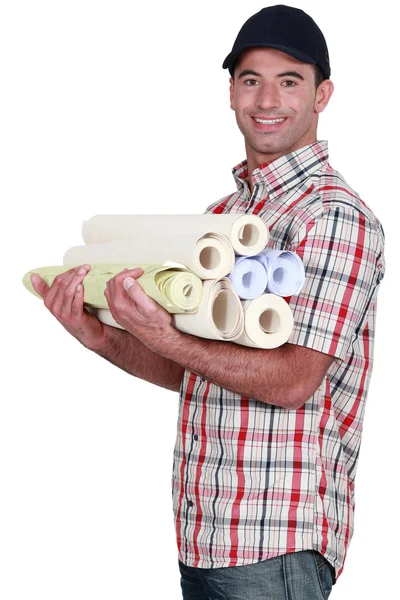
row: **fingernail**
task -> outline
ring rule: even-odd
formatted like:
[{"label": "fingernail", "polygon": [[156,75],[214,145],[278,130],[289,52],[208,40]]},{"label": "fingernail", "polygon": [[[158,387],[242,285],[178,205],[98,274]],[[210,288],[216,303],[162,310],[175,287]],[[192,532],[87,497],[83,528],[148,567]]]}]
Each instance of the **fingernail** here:
[{"label": "fingernail", "polygon": [[83,267],[82,267],[78,270],[78,274],[81,275],[85,273],[86,271],[87,270]]},{"label": "fingernail", "polygon": [[127,290],[134,285],[135,281],[133,278],[129,277],[124,280],[123,285],[125,289],[126,290]]}]

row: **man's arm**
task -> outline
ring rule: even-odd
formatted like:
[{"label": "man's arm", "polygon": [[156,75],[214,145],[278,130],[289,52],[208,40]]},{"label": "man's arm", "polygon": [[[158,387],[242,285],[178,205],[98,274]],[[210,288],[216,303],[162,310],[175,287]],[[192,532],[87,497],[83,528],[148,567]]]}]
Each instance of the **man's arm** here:
[{"label": "man's arm", "polygon": [[203,339],[177,331],[171,324],[171,315],[147,295],[136,280],[141,275],[140,268],[121,273],[109,280],[105,294],[113,317],[119,324],[136,337],[151,350],[180,365],[235,393],[290,409],[297,409],[309,399],[319,386],[334,357],[303,347],[290,344],[271,350],[263,350],[244,347],[230,343]]},{"label": "man's arm", "polygon": [[264,402],[291,409],[298,409],[309,399],[318,388],[333,360],[333,357],[305,347],[289,344],[270,350],[249,348],[231,343],[203,339],[182,333],[172,328],[154,346],[162,355],[218,385],[235,393]]},{"label": "man's arm", "polygon": [[153,352],[136,338],[127,332],[103,324],[93,315],[84,310],[82,282],[90,267],[86,266],[74,268],[55,278],[53,284],[49,287],[40,276],[34,274],[31,278],[32,284],[35,290],[43,299],[45,305],[69,333],[77,339],[87,348],[95,352],[116,366],[135,376],[173,391],[179,391],[184,372],[184,367],[168,359]]},{"label": "man's arm", "polygon": [[116,366],[122,369],[128,373],[149,382],[173,391],[179,391],[184,373],[184,367],[173,361],[152,351],[136,338],[128,332],[105,325],[103,325],[104,329],[104,333],[100,341],[95,343],[91,347],[87,347]]}]

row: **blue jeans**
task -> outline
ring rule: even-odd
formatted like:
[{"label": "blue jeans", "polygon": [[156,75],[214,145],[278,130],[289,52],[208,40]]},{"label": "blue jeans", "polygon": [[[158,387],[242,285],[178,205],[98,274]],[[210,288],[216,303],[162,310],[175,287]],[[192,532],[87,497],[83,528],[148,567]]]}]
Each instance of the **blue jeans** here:
[{"label": "blue jeans", "polygon": [[313,550],[306,550],[283,555],[257,563],[243,566],[209,569],[195,568],[186,566],[179,561],[183,600],[328,600],[334,581],[334,569],[326,559],[319,553]]}]

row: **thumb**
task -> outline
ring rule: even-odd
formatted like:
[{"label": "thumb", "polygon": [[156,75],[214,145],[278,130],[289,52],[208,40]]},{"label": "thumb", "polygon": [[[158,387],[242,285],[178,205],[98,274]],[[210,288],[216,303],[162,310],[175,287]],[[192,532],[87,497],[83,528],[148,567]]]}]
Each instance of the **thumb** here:
[{"label": "thumb", "polygon": [[156,311],[157,309],[157,303],[150,297],[146,294],[140,284],[132,277],[129,277],[124,280],[123,285],[126,291],[128,296],[134,301],[138,310],[142,315],[142,316],[146,316]]},{"label": "thumb", "polygon": [[42,277],[41,277],[37,274],[33,273],[30,277],[30,280],[35,291],[38,295],[39,294],[44,300],[46,296],[49,289],[49,287],[43,279]]}]

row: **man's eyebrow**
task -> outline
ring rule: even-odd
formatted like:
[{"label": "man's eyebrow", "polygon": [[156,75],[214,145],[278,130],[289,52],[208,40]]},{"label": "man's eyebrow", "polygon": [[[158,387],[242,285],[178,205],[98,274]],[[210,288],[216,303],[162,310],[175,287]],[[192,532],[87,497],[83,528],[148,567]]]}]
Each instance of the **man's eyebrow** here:
[{"label": "man's eyebrow", "polygon": [[238,77],[239,79],[245,76],[249,75],[258,76],[256,77],[261,77],[261,74],[249,69],[245,69],[240,73]]},{"label": "man's eyebrow", "polygon": [[[299,73],[295,71],[289,71],[278,74],[278,77],[291,77],[296,78],[302,81],[304,81],[304,77]],[[238,79],[250,75],[258,77],[259,77],[263,76],[259,73],[250,69],[245,69],[239,74]]]},{"label": "man's eyebrow", "polygon": [[304,81],[304,77],[300,74],[297,72],[293,71],[289,71],[287,72],[281,73],[277,76],[280,77],[293,77],[298,79]]}]

